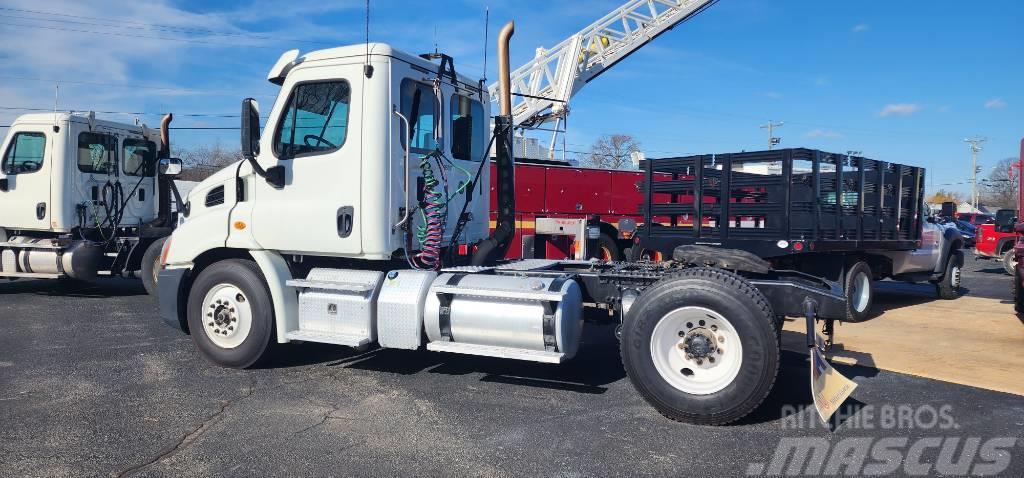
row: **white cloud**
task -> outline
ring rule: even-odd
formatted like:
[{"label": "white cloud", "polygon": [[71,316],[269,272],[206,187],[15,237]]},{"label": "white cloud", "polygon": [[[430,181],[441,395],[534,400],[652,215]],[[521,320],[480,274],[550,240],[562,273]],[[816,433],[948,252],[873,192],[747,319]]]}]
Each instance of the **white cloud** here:
[{"label": "white cloud", "polygon": [[1006,107],[1006,102],[1000,98],[994,98],[989,100],[984,103],[985,108],[992,109],[998,109]]},{"label": "white cloud", "polygon": [[840,133],[829,130],[818,129],[814,129],[806,133],[805,135],[807,138],[818,139],[818,138],[825,139],[839,139],[845,137]]},{"label": "white cloud", "polygon": [[909,103],[894,103],[894,104],[886,104],[879,114],[880,117],[897,116],[909,116],[921,110],[920,105]]},{"label": "white cloud", "polygon": [[870,26],[864,23],[861,23],[856,25],[852,28],[852,32],[857,33],[865,32],[869,30],[870,30]]}]

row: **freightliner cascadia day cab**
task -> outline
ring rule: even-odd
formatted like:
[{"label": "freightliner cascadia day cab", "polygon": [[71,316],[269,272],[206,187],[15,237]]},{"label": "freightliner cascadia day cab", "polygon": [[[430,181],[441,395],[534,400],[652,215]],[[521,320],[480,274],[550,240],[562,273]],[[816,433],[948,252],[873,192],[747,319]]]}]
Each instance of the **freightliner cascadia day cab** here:
[{"label": "freightliner cascadia day cab", "polygon": [[[597,260],[503,260],[516,229],[508,45],[514,29],[510,21],[499,35],[500,114],[491,117],[491,98],[479,82],[458,74],[450,57],[434,62],[376,42],[300,54],[296,50],[284,53],[267,77],[282,88],[260,132],[260,110],[252,99],[242,101],[242,160],[205,179],[189,193],[183,212],[188,216],[164,245],[158,285],[161,319],[190,335],[201,356],[224,367],[247,368],[264,360],[277,343],[318,342],[354,347],[414,349],[557,364],[575,357],[585,320],[618,325],[623,366],[636,389],[653,406],[672,419],[705,424],[729,423],[752,412],[770,392],[779,369],[781,319],[785,316],[805,317],[811,353],[819,350],[813,340],[816,320],[845,320],[846,301],[832,283],[805,274],[774,270],[754,257],[747,258],[760,267],[726,269],[683,262],[609,262]],[[489,142],[496,143],[495,174],[497,213],[493,234],[488,227]],[[837,406],[853,388],[848,386],[831,401]]]},{"label": "freightliner cascadia day cab", "polygon": [[168,127],[171,117],[165,116],[159,131],[145,127],[96,119],[94,114],[24,114],[12,124],[2,145],[2,164],[0,168],[0,279],[67,279],[88,281],[98,276],[133,275],[140,271],[147,290],[153,293],[163,239],[170,235],[175,221],[171,208],[173,177],[181,171],[181,161],[169,157]]}]

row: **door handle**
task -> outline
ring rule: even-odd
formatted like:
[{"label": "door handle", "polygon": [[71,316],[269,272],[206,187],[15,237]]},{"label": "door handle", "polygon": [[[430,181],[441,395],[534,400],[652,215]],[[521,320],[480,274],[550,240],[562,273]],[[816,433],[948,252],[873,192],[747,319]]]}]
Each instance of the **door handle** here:
[{"label": "door handle", "polygon": [[36,215],[37,219],[42,220],[45,218],[46,214],[46,204],[45,202],[41,202],[36,205]]},{"label": "door handle", "polygon": [[351,206],[345,206],[338,209],[337,220],[337,229],[339,237],[346,238],[350,236],[353,230],[354,224],[354,208]]}]

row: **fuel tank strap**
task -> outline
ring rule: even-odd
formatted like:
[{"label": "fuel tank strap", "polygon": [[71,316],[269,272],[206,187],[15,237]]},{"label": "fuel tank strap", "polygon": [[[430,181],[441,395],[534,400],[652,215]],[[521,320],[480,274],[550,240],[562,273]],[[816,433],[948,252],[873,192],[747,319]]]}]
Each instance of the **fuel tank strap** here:
[{"label": "fuel tank strap", "polygon": [[[555,326],[556,318],[555,316],[559,303],[554,301],[542,301],[544,312],[542,325],[543,329],[543,335],[545,350],[549,352],[558,352]],[[564,275],[555,278],[548,287],[548,291],[553,292],[559,292],[569,277]]]},{"label": "fuel tank strap", "polygon": [[[443,341],[449,342],[453,341],[451,326],[451,305],[453,294],[445,293],[438,293],[439,307],[439,325],[441,336]],[[457,286],[468,274],[452,274],[445,283],[449,286]]]}]

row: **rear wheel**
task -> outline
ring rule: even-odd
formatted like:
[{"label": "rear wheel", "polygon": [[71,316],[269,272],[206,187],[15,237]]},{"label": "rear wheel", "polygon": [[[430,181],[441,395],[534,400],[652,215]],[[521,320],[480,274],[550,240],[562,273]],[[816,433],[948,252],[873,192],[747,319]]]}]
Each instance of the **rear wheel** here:
[{"label": "rear wheel", "polygon": [[247,368],[257,364],[266,357],[273,341],[274,323],[273,304],[263,277],[255,263],[246,260],[232,259],[213,264],[201,272],[192,286],[187,305],[187,317],[192,339],[203,356],[215,364],[232,368]]},{"label": "rear wheel", "polygon": [[605,233],[601,233],[598,239],[598,250],[591,256],[607,261],[618,261],[622,260],[622,255],[614,238]]},{"label": "rear wheel", "polygon": [[847,320],[854,322],[859,322],[867,319],[869,315],[873,301],[873,276],[869,265],[862,261],[856,263],[847,271],[844,280],[844,289],[847,305]]},{"label": "rear wheel", "polygon": [[630,310],[623,324],[620,346],[624,367],[632,383],[644,399],[670,419],[692,423],[719,425],[737,420],[754,410],[770,392],[778,372],[779,344],[775,328],[776,319],[765,297],[755,288],[738,275],[712,268],[692,268],[666,278],[645,291]]},{"label": "rear wheel", "polygon": [[1015,271],[1017,262],[1014,248],[1011,248],[1004,252],[1002,256],[1002,262],[1004,269],[1008,274],[1013,275],[1015,274]]},{"label": "rear wheel", "polygon": [[936,284],[938,296],[942,299],[949,300],[955,299],[960,296],[961,290],[963,255],[958,251],[950,254],[941,280]]},{"label": "rear wheel", "polygon": [[143,284],[148,294],[155,297],[157,294],[157,279],[161,266],[160,262],[162,250],[167,238],[165,237],[157,240],[150,244],[143,255],[141,265],[141,275]]}]

